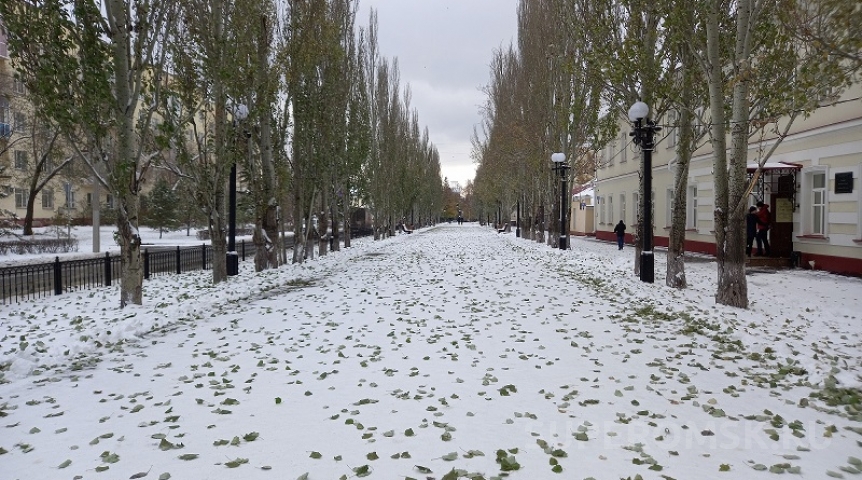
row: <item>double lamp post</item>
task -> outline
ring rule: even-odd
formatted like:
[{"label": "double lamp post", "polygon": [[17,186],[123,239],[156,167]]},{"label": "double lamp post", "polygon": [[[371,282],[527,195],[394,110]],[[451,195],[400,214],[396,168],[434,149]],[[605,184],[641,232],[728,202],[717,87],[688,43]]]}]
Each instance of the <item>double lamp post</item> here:
[{"label": "double lamp post", "polygon": [[643,102],[639,101],[632,105],[628,112],[629,119],[633,125],[633,130],[630,134],[634,143],[640,147],[643,153],[643,183],[642,250],[640,260],[640,278],[642,282],[654,283],[654,260],[652,240],[652,152],[654,148],[654,139],[655,133],[661,130],[649,117],[649,106]]}]

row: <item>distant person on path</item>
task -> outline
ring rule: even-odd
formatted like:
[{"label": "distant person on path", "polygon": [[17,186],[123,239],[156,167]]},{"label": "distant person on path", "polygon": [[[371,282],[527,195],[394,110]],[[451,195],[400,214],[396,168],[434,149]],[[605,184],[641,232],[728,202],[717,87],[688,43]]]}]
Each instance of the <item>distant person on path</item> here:
[{"label": "distant person on path", "polygon": [[621,250],[623,249],[625,234],[626,226],[622,220],[620,220],[613,230],[617,237],[618,249]]},{"label": "distant person on path", "polygon": [[765,251],[765,256],[770,256],[771,254],[768,238],[768,233],[771,221],[771,215],[769,211],[769,205],[760,201],[756,203],[758,208],[757,215],[758,219],[756,241],[757,239],[757,256],[763,256]]},{"label": "distant person on path", "polygon": [[757,207],[751,206],[747,215],[746,216],[746,253],[747,257],[751,257],[752,249],[755,238],[757,234],[758,217],[757,214]]}]

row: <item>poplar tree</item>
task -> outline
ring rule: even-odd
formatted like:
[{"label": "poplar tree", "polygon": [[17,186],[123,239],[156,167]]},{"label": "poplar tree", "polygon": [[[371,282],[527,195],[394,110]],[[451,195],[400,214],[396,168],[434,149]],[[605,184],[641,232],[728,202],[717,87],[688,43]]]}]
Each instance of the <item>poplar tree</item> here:
[{"label": "poplar tree", "polygon": [[94,150],[88,156],[79,151],[79,157],[91,166],[93,173],[117,200],[117,224],[122,263],[120,306],[143,303],[143,268],[138,227],[141,181],[158,153],[142,149],[151,133],[150,123],[159,97],[167,44],[176,18],[174,0],[107,0],[103,2],[63,0],[32,0],[0,3],[0,14],[7,29],[9,44],[16,70],[25,73],[24,80],[34,105],[63,130],[74,148],[81,139]]}]

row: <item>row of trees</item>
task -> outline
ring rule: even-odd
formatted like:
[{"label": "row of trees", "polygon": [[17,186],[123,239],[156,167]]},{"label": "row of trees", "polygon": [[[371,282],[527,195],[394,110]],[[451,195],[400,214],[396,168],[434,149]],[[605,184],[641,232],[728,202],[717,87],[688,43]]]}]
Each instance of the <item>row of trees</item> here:
[{"label": "row of trees", "polygon": [[[686,286],[683,256],[687,176],[691,154],[708,141],[714,152],[715,203],[714,218],[718,266],[717,303],[746,308],[748,303],[744,264],[744,217],[750,185],[746,172],[749,138],[768,133],[778,140],[756,159],[762,167],[796,120],[817,109],[824,90],[836,95],[857,79],[861,64],[860,25],[862,12],[854,2],[843,0],[696,0],[688,3],[617,0],[522,0],[518,12],[519,29],[517,45],[498,52],[492,65],[484,125],[474,136],[474,154],[479,163],[475,185],[476,194],[486,209],[498,203],[510,210],[517,200],[527,208],[526,222],[541,225],[530,216],[540,214],[556,197],[548,160],[552,152],[564,152],[573,164],[572,176],[576,182],[594,179],[597,153],[619,135],[619,126],[629,106],[639,99],[651,106],[651,118],[678,130],[676,186],[666,283],[678,289]],[[638,236],[652,235],[652,229],[639,225]],[[646,198],[641,184],[640,198]],[[696,123],[707,127],[694,129]]]},{"label": "row of trees", "polygon": [[116,199],[117,223],[123,266],[120,306],[142,303],[141,239],[138,233],[144,182],[158,177],[169,178],[206,220],[214,250],[213,282],[226,280],[227,183],[232,167],[236,167],[255,221],[256,270],[277,267],[278,211],[291,214],[295,238],[293,262],[301,262],[315,246],[324,254],[330,243],[337,249],[342,238],[349,247],[350,209],[362,204],[373,212],[376,239],[393,233],[396,223],[407,217],[426,224],[440,216],[445,186],[440,176],[439,155],[412,106],[410,88],[400,86],[398,63],[380,56],[377,41],[377,16],[372,10],[367,29],[356,25],[357,0],[33,0],[1,3],[0,10],[17,76],[25,83],[40,123],[58,131],[69,154],[64,157],[87,166],[87,172]]}]

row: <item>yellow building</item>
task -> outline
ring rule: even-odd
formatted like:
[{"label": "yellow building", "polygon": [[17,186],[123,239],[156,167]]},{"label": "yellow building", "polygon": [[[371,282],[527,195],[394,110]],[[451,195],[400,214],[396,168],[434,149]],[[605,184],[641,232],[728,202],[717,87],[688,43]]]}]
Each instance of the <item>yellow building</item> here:
[{"label": "yellow building", "polygon": [[[838,98],[824,98],[822,105],[810,117],[797,119],[788,135],[769,159],[761,176],[756,180],[748,201],[752,206],[759,199],[772,206],[773,226],[769,233],[773,256],[802,267],[854,275],[862,275],[862,160],[862,85],[857,83]],[[614,224],[622,218],[633,232],[642,203],[638,196],[641,152],[631,143],[629,123],[622,122],[620,135],[604,149],[597,173],[598,182],[595,191],[595,226],[597,238],[612,241]],[[686,251],[715,254],[715,239],[713,231],[713,161],[711,145],[707,142],[693,156],[687,180],[686,229]],[[653,212],[655,246],[666,247],[670,230],[675,167],[676,130],[664,127],[653,153]],[[769,133],[753,138],[749,146],[749,158],[751,162],[774,145],[777,137]],[[674,123],[672,114],[658,123],[669,126]],[[753,178],[756,164],[749,164],[749,178]]]}]

